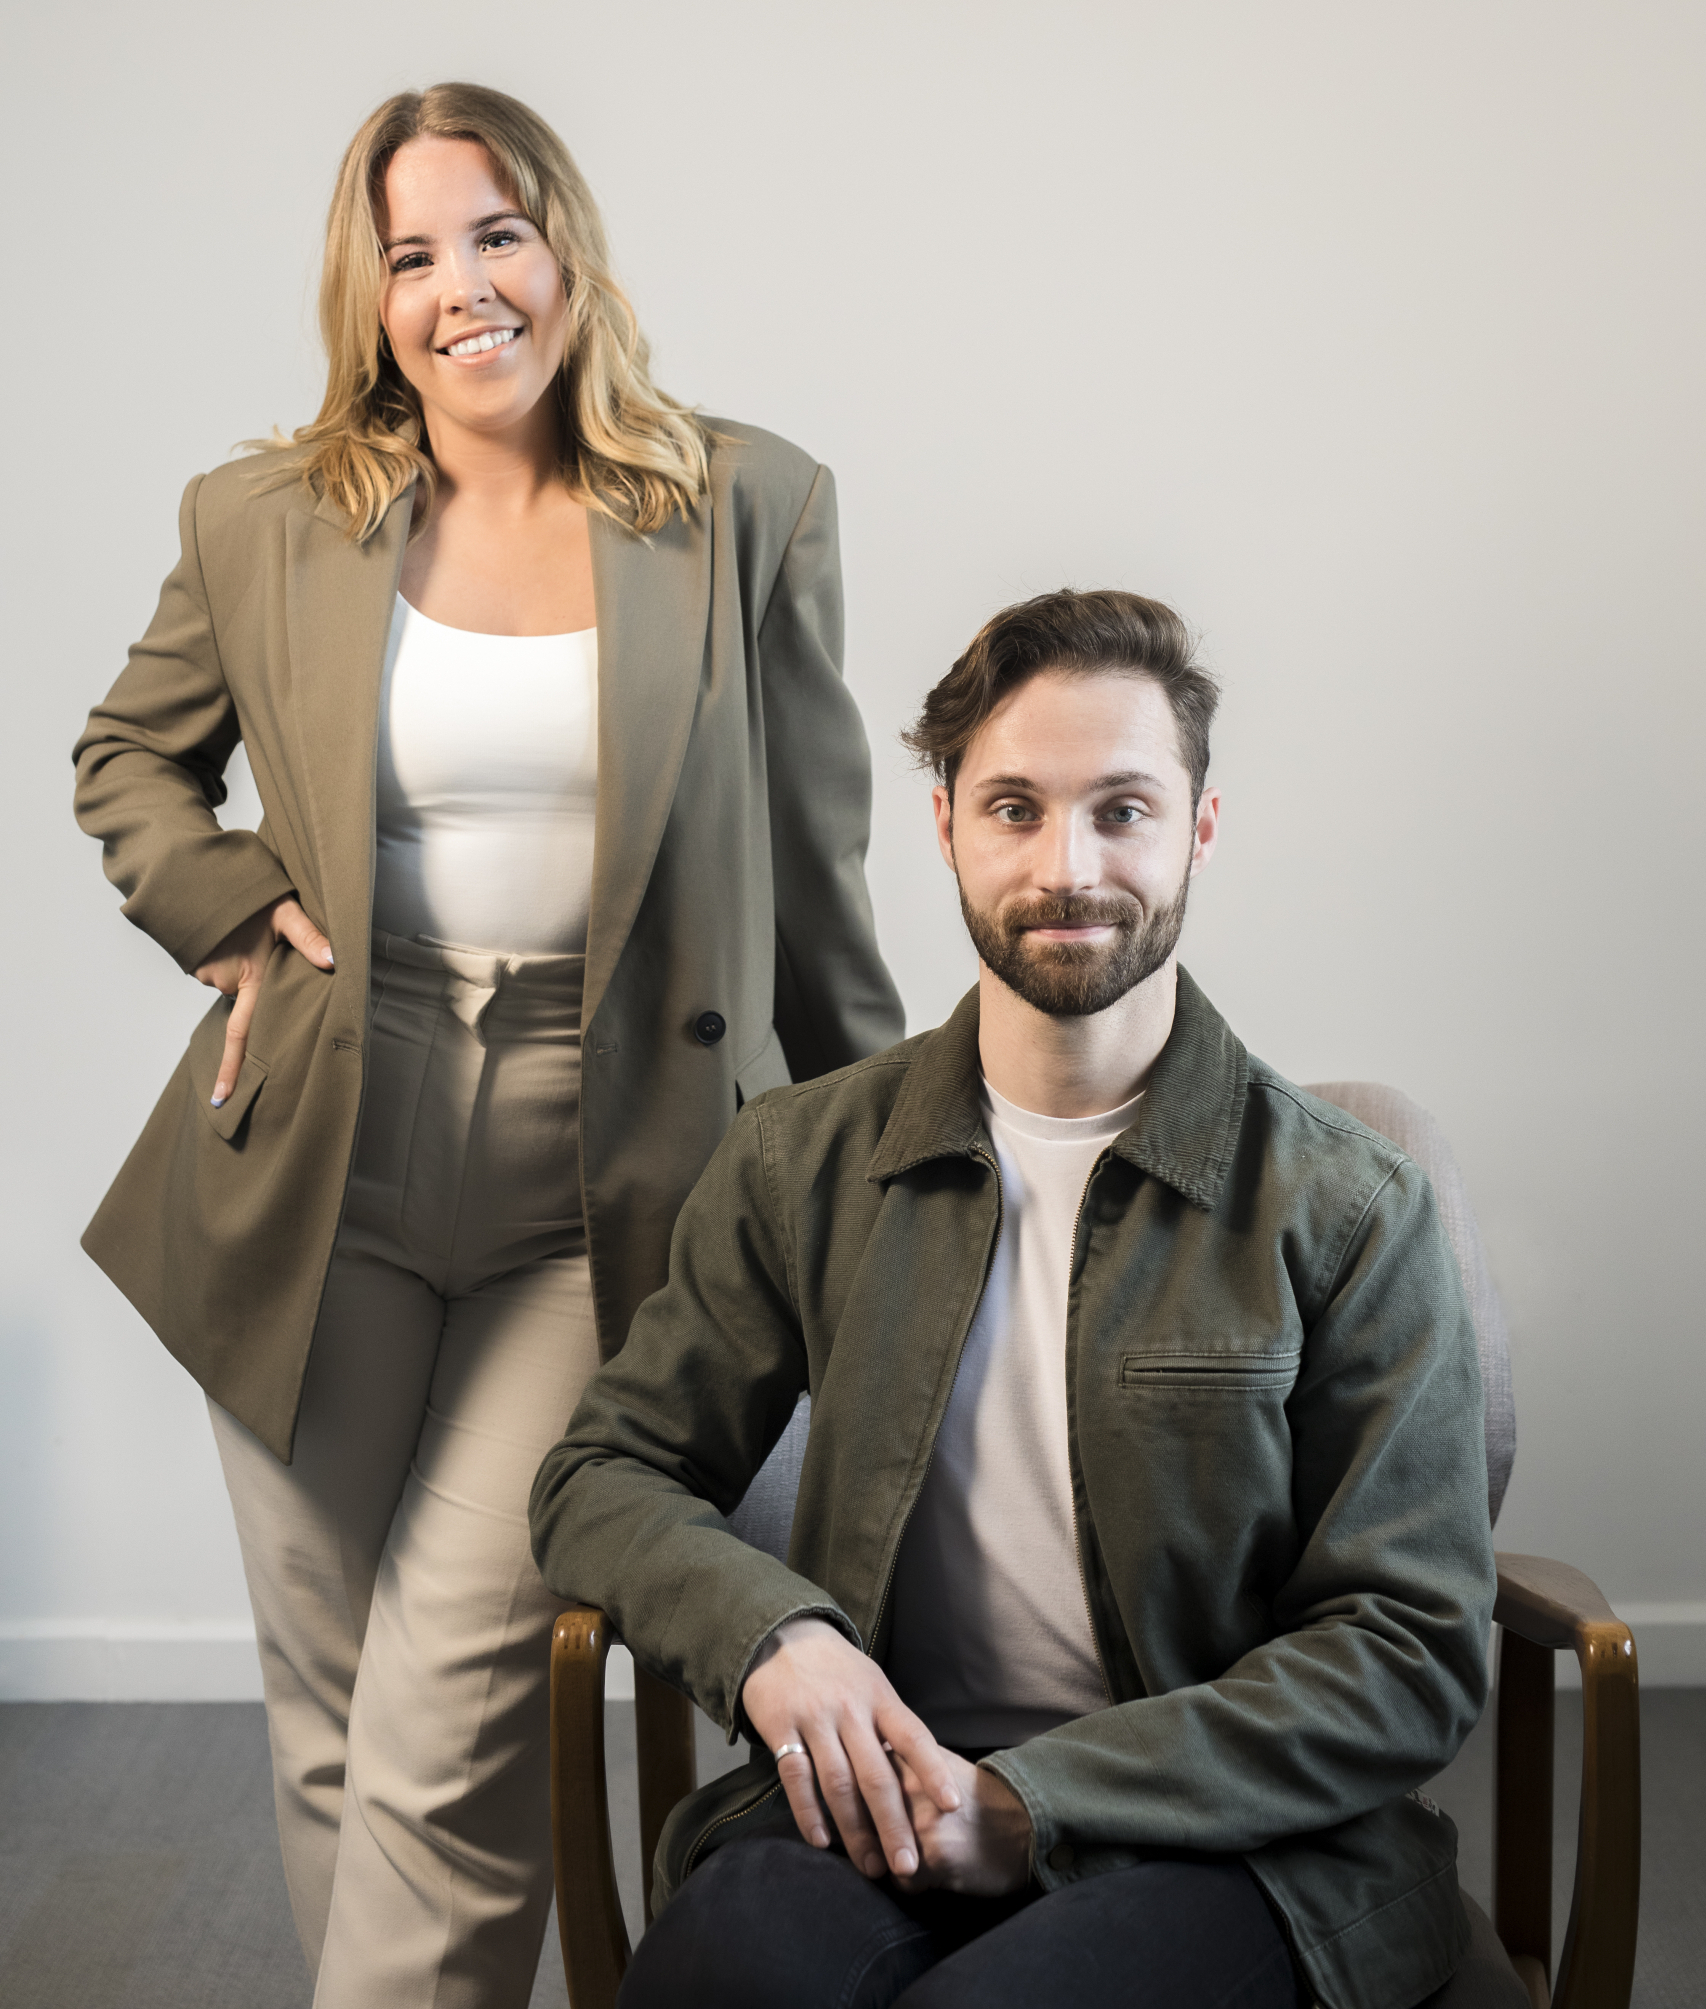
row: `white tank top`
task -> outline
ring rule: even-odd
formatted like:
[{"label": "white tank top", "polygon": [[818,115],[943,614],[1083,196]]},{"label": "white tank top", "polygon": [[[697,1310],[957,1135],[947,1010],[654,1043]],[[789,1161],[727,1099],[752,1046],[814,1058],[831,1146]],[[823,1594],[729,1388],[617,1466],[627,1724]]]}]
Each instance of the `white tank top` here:
[{"label": "white tank top", "polygon": [[423,615],[398,596],[389,638],[379,712],[374,925],[388,933],[515,953],[584,953],[590,897],[597,773],[597,629],[540,637],[498,636],[449,628]]}]

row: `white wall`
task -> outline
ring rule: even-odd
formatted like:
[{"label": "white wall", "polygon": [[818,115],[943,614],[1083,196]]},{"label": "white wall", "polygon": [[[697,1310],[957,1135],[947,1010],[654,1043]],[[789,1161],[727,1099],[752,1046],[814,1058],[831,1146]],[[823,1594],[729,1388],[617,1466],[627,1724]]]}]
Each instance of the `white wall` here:
[{"label": "white wall", "polygon": [[150,613],[185,478],[317,402],[311,311],[317,233],[338,152],[365,110],[394,87],[464,74],[519,92],[561,127],[599,192],[668,388],[799,439],[839,473],[850,600],[850,671],[876,746],[879,815],[871,867],[884,941],[918,1027],[944,1013],[972,967],[895,733],[919,695],[996,605],[1059,583],[1120,583],[1168,598],[1200,626],[1227,688],[1215,767],[1228,799],[1224,842],[1187,929],[1187,959],[1252,1047],[1296,1078],[1381,1077],[1430,1105],[1458,1146],[1512,1318],[1521,1443],[1500,1544],[1573,1559],[1637,1615],[1646,1676],[1706,1682],[1700,1288],[1702,700],[1702,13],[1682,4],[1118,4],[586,5],[159,4],[35,10],[13,33],[3,545],[9,605],[8,915],[0,1440],[0,1694],[248,1693],[254,1684],[240,1571],[199,1396],[75,1245],[203,1000],[125,924],[68,812],[68,746]]}]

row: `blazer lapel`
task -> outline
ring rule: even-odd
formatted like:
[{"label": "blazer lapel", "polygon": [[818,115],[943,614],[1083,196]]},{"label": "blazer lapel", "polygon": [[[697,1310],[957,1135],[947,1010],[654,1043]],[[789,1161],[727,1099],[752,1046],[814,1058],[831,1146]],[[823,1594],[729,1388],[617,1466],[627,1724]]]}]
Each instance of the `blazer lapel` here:
[{"label": "blazer lapel", "polygon": [[286,519],[286,615],[292,691],[306,787],[322,875],[323,923],[341,951],[352,927],[360,932],[355,956],[365,966],[371,907],[375,814],[374,763],[383,662],[412,509],[413,487],[395,500],[378,529],[362,544],[347,538],[340,514],[325,503],[293,510]]},{"label": "blazer lapel", "polygon": [[708,497],[687,518],[679,513],[661,530],[644,539],[597,511],[590,518],[598,639],[598,772],[593,873],[583,998],[582,1030],[591,1024],[628,939],[657,856],[690,739],[706,654],[712,580],[712,514]]}]

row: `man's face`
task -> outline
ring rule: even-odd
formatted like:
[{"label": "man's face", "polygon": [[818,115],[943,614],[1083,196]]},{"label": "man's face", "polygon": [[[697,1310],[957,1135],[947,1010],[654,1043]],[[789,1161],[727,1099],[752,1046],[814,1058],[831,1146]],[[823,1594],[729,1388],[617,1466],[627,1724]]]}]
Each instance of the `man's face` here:
[{"label": "man's face", "polygon": [[1216,840],[1220,794],[1207,788],[1195,808],[1170,705],[1159,684],[1141,674],[1045,672],[1031,678],[998,707],[965,750],[951,805],[945,788],[933,791],[940,846],[959,883],[963,915],[982,962],[1024,1001],[1050,1016],[1083,1016],[1104,1010],[1166,964],[1176,949],[1190,879],[1207,864]]}]

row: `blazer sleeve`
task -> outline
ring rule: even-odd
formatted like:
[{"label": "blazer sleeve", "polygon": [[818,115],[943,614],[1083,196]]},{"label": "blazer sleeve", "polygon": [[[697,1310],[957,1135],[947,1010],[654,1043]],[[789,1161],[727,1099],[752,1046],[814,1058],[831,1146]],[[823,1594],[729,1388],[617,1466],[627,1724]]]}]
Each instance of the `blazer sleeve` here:
[{"label": "blazer sleeve", "polygon": [[775,1024],[794,1080],[813,1078],[893,1044],[905,1035],[904,1011],[877,944],[864,868],[871,808],[870,754],[859,713],[842,677],[843,605],[834,478],[820,466],[790,540],[758,632],[757,649],[765,716],[767,778],[776,925]]},{"label": "blazer sleeve", "polygon": [[193,971],[235,925],[293,888],[277,857],[255,832],[222,829],[213,811],[227,795],[221,776],[241,733],[235,705],[225,678],[200,564],[196,521],[199,475],[186,490],[180,510],[181,558],[162,588],[155,616],[107,698],[93,710],[73,755],[76,766],[75,813],[82,829],[102,842],[106,876],[123,892],[125,916],[160,943],[186,971]]}]

